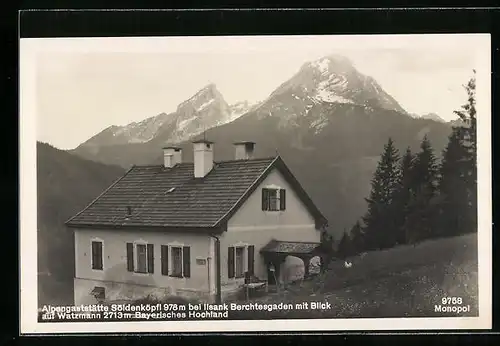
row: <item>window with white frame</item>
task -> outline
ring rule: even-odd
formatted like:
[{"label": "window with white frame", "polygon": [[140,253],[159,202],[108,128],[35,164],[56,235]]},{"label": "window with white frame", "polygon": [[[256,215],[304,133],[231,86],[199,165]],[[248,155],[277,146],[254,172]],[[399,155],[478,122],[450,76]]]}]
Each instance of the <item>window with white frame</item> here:
[{"label": "window with white frame", "polygon": [[182,248],[173,246],[172,248],[171,246],[172,267],[171,276],[178,277],[182,277]]},{"label": "window with white frame", "polygon": [[136,271],[140,273],[147,273],[147,248],[146,244],[136,244]]},{"label": "window with white frame", "polygon": [[228,247],[228,260],[227,264],[228,272],[228,278],[240,278],[244,277],[246,270],[250,275],[254,275],[254,245],[237,245]]},{"label": "window with white frame", "polygon": [[128,271],[145,274],[148,273],[154,273],[154,245],[149,243],[141,242],[135,243],[126,243],[127,257],[127,267]]},{"label": "window with white frame", "polygon": [[240,278],[244,276],[244,252],[245,248],[243,247],[236,247],[235,250],[235,276],[236,278]]},{"label": "window with white frame", "polygon": [[161,271],[162,275],[167,275],[172,277],[183,278],[189,278],[190,276],[191,259],[190,250],[190,246],[178,245],[161,245]]},{"label": "window with white frame", "polygon": [[282,211],[286,209],[286,190],[281,188],[262,188],[262,211]]}]

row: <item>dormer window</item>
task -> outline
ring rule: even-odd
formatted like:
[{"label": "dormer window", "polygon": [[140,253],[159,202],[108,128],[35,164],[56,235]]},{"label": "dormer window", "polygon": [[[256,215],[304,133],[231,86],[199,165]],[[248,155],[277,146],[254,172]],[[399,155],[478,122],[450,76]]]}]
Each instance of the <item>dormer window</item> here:
[{"label": "dormer window", "polygon": [[279,188],[262,188],[262,211],[282,211],[286,209],[286,190]]}]

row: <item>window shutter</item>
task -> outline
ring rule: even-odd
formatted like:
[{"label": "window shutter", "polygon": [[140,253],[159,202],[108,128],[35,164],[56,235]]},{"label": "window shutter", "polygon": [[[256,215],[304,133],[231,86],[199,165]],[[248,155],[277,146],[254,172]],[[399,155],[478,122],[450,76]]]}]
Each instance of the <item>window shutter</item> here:
[{"label": "window shutter", "polygon": [[286,190],[284,189],[280,189],[280,210],[285,210],[286,208]]},{"label": "window shutter", "polygon": [[254,245],[249,245],[247,249],[248,253],[248,271],[250,275],[254,275]]},{"label": "window shutter", "polygon": [[235,248],[233,247],[228,247],[228,260],[227,264],[228,268],[228,278],[234,278],[235,276],[235,269],[234,265],[235,253]]},{"label": "window shutter", "polygon": [[127,263],[127,269],[129,272],[133,272],[134,271],[134,267],[133,248],[133,244],[131,243],[127,243],[126,245]]},{"label": "window shutter", "polygon": [[96,243],[97,247],[97,269],[102,270],[103,268],[103,254],[102,249],[103,251],[102,242],[98,242]]},{"label": "window shutter", "polygon": [[147,244],[147,269],[148,273],[154,273],[154,244]]},{"label": "window shutter", "polygon": [[91,244],[91,258],[92,264],[91,262],[92,269],[95,269],[96,263],[96,244],[97,243],[93,242]]},{"label": "window shutter", "polygon": [[263,188],[262,191],[262,210],[264,211],[269,209],[269,191],[267,188]]},{"label": "window shutter", "polygon": [[168,246],[166,245],[161,245],[161,271],[162,275],[168,275]]},{"label": "window shutter", "polygon": [[188,246],[184,246],[183,249],[183,276],[189,278],[190,276],[190,247]]}]

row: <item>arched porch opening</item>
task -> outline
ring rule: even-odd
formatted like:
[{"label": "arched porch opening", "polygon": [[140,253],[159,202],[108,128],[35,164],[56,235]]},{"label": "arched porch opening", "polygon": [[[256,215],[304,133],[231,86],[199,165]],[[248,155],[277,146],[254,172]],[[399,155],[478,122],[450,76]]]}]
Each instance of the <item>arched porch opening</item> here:
[{"label": "arched porch opening", "polygon": [[294,255],[289,255],[285,257],[285,258],[282,264],[281,272],[282,272],[281,278],[284,284],[288,284],[303,279],[305,274],[305,264],[303,259]]},{"label": "arched porch opening", "polygon": [[268,285],[276,285],[277,281],[279,283],[286,282],[291,275],[289,275],[287,263],[287,258],[291,268],[295,265],[297,270],[301,270],[301,273],[295,271],[294,275],[300,275],[304,280],[310,276],[310,259],[320,256],[320,243],[310,242],[301,242],[281,241],[272,239],[267,245],[262,248],[260,252],[263,257],[266,264],[268,273],[267,277]]}]

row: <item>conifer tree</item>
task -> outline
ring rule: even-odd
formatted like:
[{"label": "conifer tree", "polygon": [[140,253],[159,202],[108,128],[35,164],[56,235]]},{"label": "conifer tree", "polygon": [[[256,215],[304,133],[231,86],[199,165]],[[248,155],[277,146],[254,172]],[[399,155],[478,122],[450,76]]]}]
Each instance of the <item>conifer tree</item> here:
[{"label": "conifer tree", "polygon": [[366,249],[370,250],[390,247],[393,246],[393,237],[395,225],[394,219],[394,215],[391,215],[391,206],[398,183],[399,176],[398,167],[399,156],[397,151],[391,138],[389,138],[382,154],[373,178],[371,183],[372,187],[369,197],[365,199],[368,204],[368,209],[367,214],[362,218],[365,225],[364,231],[365,237],[364,237]]},{"label": "conifer tree", "polygon": [[462,120],[463,124],[464,125],[458,126],[464,146],[466,147],[469,154],[469,159],[476,161],[477,144],[476,107],[476,71],[473,69],[473,75],[466,85],[464,87],[467,93],[467,102],[461,106],[461,109],[453,112]]},{"label": "conifer tree", "polygon": [[477,150],[476,101],[476,71],[473,69],[473,75],[465,87],[468,96],[467,103],[463,104],[460,111],[454,111],[460,118],[464,122],[463,126],[458,127],[458,129],[461,133],[461,140],[467,151],[467,169],[466,178],[468,201],[468,215],[469,221],[475,230],[477,227]]},{"label": "conifer tree", "polygon": [[409,211],[409,204],[411,196],[415,189],[415,180],[413,177],[413,167],[415,158],[411,151],[410,147],[407,148],[400,162],[399,171],[399,180],[395,197],[394,209],[394,213],[396,220],[396,229],[395,240],[397,244],[403,244],[407,243],[407,236],[408,230],[405,229],[406,221]]},{"label": "conifer tree", "polygon": [[435,156],[430,141],[425,135],[420,145],[420,151],[416,155],[412,169],[412,186],[408,204],[406,221],[404,227],[406,231],[406,237],[409,242],[414,242],[433,237],[434,225],[436,218],[436,208],[434,205],[434,199],[437,187],[437,182],[438,168]]},{"label": "conifer tree", "polygon": [[338,255],[341,259],[345,259],[350,256],[352,255],[352,246],[351,241],[349,235],[345,230],[339,243],[337,251]]},{"label": "conifer tree", "polygon": [[467,148],[461,142],[461,134],[459,128],[454,128],[449,138],[449,142],[443,153],[443,158],[440,171],[439,189],[440,195],[440,216],[437,225],[442,236],[449,236],[464,233],[471,225],[465,220],[469,214],[467,184],[468,162]]},{"label": "conifer tree", "polygon": [[454,127],[447,146],[443,154],[443,159],[440,171],[441,175],[439,186],[441,198],[441,206],[440,225],[443,235],[453,235],[477,230],[477,139],[476,116],[476,87],[475,70],[473,75],[465,87],[467,94],[467,102],[458,110],[454,112],[462,120],[462,124]]},{"label": "conifer tree", "polygon": [[364,251],[364,241],[363,236],[364,236],[362,228],[359,219],[353,226],[350,232],[351,245],[352,249],[352,253],[353,255],[358,254]]}]

